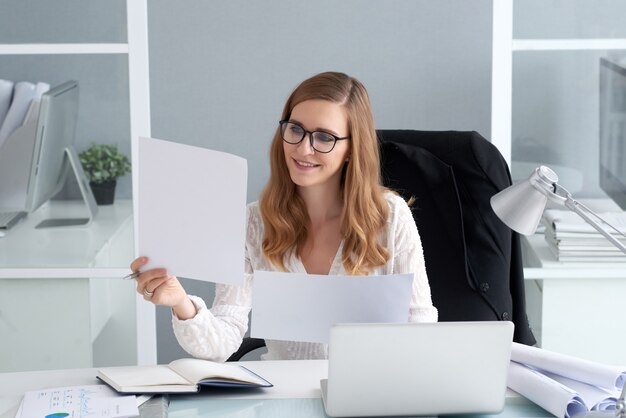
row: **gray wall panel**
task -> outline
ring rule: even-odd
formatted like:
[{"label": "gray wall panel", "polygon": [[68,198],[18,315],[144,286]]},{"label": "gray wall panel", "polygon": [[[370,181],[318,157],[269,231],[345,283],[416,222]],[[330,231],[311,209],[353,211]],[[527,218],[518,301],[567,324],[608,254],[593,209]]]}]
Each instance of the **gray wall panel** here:
[{"label": "gray wall panel", "polygon": [[167,1],[154,1],[149,3],[150,51],[153,136],[235,153],[249,159],[250,168],[249,200],[255,200],[266,180],[268,172],[266,152],[286,97],[299,81],[325,69],[344,71],[362,80],[370,92],[378,127],[392,128],[445,129],[474,129],[490,137],[491,53],[491,10],[489,1],[402,1],[382,2],[370,1],[314,2],[274,1],[270,3],[252,3],[239,1],[186,2],[184,8]]},{"label": "gray wall panel", "polygon": [[109,43],[126,42],[127,37],[126,22],[126,5],[124,0],[89,1],[81,0],[55,0],[51,1],[33,0],[0,0],[0,43]]},{"label": "gray wall panel", "polygon": [[[435,130],[475,130],[490,138],[492,24],[491,1],[483,0],[397,0],[293,1],[251,2],[242,0],[173,2],[164,0],[151,0],[149,4],[149,24],[152,133],[154,137],[230,152],[246,158],[249,165],[248,200],[256,200],[268,177],[268,145],[276,128],[285,99],[298,82],[320,71],[331,70],[343,71],[360,79],[369,90],[378,127]],[[158,315],[158,361],[165,362],[184,355],[172,338],[169,310],[159,310]],[[201,293],[210,305],[213,293],[211,285],[190,281],[184,283],[189,293]]]},{"label": "gray wall panel", "polygon": [[535,39],[548,38],[626,38],[626,2],[618,0],[514,0],[514,37]]}]

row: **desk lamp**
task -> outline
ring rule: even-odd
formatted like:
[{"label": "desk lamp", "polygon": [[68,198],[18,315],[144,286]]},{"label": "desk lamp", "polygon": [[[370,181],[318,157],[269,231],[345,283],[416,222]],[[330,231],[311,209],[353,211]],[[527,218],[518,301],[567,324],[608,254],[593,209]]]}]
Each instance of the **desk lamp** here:
[{"label": "desk lamp", "polygon": [[538,166],[527,180],[515,184],[499,192],[491,198],[491,206],[498,217],[510,228],[523,235],[530,235],[534,233],[538,225],[548,200],[565,207],[576,213],[626,255],[626,247],[609,232],[601,223],[610,227],[618,234],[626,238],[626,236],[580,202],[574,200],[569,192],[558,184],[558,176],[554,171],[545,166]]},{"label": "desk lamp", "polygon": [[[614,237],[596,219],[610,227],[622,236],[626,236],[613,226],[608,223],[584,205],[574,200],[569,192],[557,183],[559,178],[554,171],[545,166],[538,166],[527,180],[515,184],[499,192],[491,198],[491,206],[498,217],[510,228],[523,235],[530,235],[534,233],[538,225],[548,200],[565,207],[576,213],[618,248],[626,254],[626,247]],[[620,418],[626,418],[626,384],[622,389],[621,395],[617,401],[615,411],[593,411],[588,413],[583,417],[607,417],[612,416]]]}]

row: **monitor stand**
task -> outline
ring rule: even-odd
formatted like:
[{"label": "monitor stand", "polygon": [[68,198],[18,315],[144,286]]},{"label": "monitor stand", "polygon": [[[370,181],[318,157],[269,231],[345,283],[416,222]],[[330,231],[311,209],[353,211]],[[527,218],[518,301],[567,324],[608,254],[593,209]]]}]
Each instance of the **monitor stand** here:
[{"label": "monitor stand", "polygon": [[68,219],[64,218],[53,218],[44,220],[34,227],[37,229],[42,228],[77,226],[87,226],[92,222],[98,210],[96,202],[90,187],[89,182],[84,172],[74,147],[67,147],[64,151],[78,184],[84,202],[87,209],[88,214],[87,218]]}]

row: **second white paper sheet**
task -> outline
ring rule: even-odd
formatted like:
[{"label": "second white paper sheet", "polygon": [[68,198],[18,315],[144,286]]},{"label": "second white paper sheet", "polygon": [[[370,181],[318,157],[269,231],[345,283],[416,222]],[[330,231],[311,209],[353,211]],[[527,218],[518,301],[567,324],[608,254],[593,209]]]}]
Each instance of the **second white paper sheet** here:
[{"label": "second white paper sheet", "polygon": [[245,244],[247,175],[247,163],[245,159],[231,154],[152,138],[139,138],[138,197],[137,239],[139,256],[148,256],[151,262],[144,268],[165,267],[170,274],[188,278],[236,285],[243,284]]},{"label": "second white paper sheet", "polygon": [[412,274],[404,274],[380,276],[332,276],[260,271],[255,271],[253,282],[251,331],[252,337],[280,340],[324,343],[328,343],[330,326],[337,323],[404,323],[408,322],[413,276]]}]

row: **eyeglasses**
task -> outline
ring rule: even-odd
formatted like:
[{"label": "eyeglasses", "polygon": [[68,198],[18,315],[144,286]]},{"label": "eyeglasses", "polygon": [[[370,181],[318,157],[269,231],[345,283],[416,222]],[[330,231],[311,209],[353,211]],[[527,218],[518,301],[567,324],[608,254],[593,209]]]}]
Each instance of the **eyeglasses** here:
[{"label": "eyeglasses", "polygon": [[282,139],[289,144],[298,144],[305,138],[306,134],[309,134],[309,140],[312,147],[315,151],[322,153],[330,153],[334,148],[337,140],[341,140],[350,139],[350,137],[341,137],[341,138],[329,133],[321,131],[308,131],[299,124],[284,120],[279,122],[281,130]]}]

